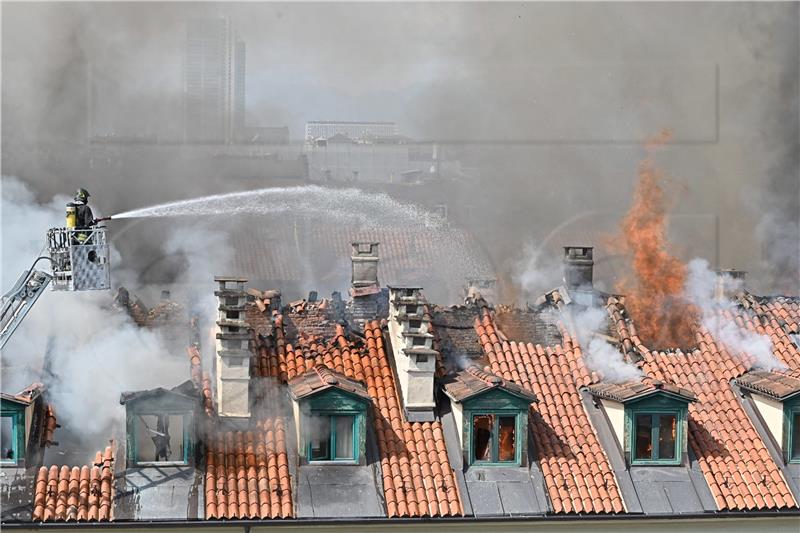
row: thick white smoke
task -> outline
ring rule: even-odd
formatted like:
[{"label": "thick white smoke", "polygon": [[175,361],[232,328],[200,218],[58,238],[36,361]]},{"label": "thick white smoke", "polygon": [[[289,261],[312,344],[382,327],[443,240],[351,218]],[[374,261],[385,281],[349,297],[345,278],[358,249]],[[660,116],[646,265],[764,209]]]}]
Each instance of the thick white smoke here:
[{"label": "thick white smoke", "polygon": [[590,307],[577,313],[573,313],[572,318],[578,340],[583,350],[585,363],[589,369],[599,374],[603,380],[616,383],[639,379],[643,375],[640,369],[624,360],[622,353],[608,341],[596,335],[597,332],[602,330],[608,317],[606,310],[598,307]]},{"label": "thick white smoke", "polygon": [[[753,367],[768,370],[778,370],[787,368],[772,354],[772,343],[768,337],[740,327],[734,321],[727,318],[722,314],[727,311],[735,315],[738,311],[734,303],[725,298],[715,298],[715,288],[717,284],[717,274],[710,270],[708,262],[704,259],[696,258],[689,262],[688,267],[689,272],[685,287],[685,296],[687,300],[699,308],[702,315],[702,322],[714,338],[726,346],[730,353],[735,356],[746,354],[754,358]],[[734,279],[727,280],[733,289]]]},{"label": "thick white smoke", "polygon": [[[124,436],[124,408],[119,403],[120,392],[174,386],[189,378],[188,361],[184,351],[169,350],[166,340],[159,331],[137,327],[126,313],[111,308],[112,292],[101,291],[65,293],[48,291],[40,298],[2,353],[2,391],[15,392],[34,381],[43,381],[48,388],[48,398],[55,406],[63,430],[78,436],[80,442],[69,445],[89,451],[102,448],[109,438]],[[48,227],[63,226],[63,207],[68,197],[57,197],[47,204],[37,203],[32,192],[17,178],[4,177],[2,192],[2,281],[5,290],[11,286],[22,271],[28,268],[43,246]],[[211,282],[211,259],[200,261],[201,256],[214,258],[209,249],[197,246],[199,230],[174,233],[166,245],[169,254],[191,249],[196,253],[188,259],[192,276],[208,275]],[[112,285],[118,287],[120,270],[115,267],[120,255],[112,253]],[[47,268],[47,262],[40,262],[38,268]]]}]

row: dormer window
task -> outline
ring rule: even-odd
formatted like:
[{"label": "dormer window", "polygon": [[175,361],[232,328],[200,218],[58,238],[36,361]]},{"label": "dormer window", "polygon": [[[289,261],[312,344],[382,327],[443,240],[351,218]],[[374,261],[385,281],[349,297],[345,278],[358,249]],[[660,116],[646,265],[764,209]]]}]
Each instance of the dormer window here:
[{"label": "dormer window", "polygon": [[357,414],[339,414],[327,415],[317,414],[309,415],[306,419],[305,427],[308,442],[307,457],[308,462],[323,461],[358,461],[358,449],[356,445],[356,438],[358,430]]},{"label": "dormer window", "polygon": [[0,419],[0,464],[4,464],[16,465],[20,459],[23,446],[20,439],[21,433],[21,420],[18,412],[15,412],[3,410]]},{"label": "dormer window", "polygon": [[780,446],[784,461],[788,463],[800,464],[800,379],[786,373],[754,370],[747,373],[735,380],[741,389],[750,393],[751,404],[757,411],[765,427],[772,435],[776,444]]},{"label": "dormer window", "polygon": [[668,383],[646,378],[645,379],[621,383],[597,383],[587,388],[592,395],[599,400],[630,465],[682,465],[688,450],[687,440],[688,404],[697,400],[692,392]]},{"label": "dormer window", "polygon": [[360,464],[365,463],[366,417],[370,398],[364,385],[331,370],[324,365],[320,365],[291,380],[288,384],[293,401],[300,450],[304,450],[303,458],[306,463],[321,463],[330,462]]},{"label": "dormer window", "polygon": [[800,399],[793,404],[785,406],[785,418],[786,432],[788,441],[787,446],[787,454],[788,462],[793,463],[800,463]]},{"label": "dormer window", "polygon": [[159,464],[184,465],[188,464],[190,444],[188,430],[191,423],[191,414],[187,412],[160,412],[136,412],[133,422],[133,463],[140,466],[144,465]]},{"label": "dormer window", "polygon": [[465,370],[447,378],[444,384],[445,393],[451,398],[453,411],[460,433],[465,464],[479,466],[493,465],[502,466],[518,466],[527,464],[527,427],[530,404],[538,400],[532,393],[495,375],[486,373],[474,365]]},{"label": "dormer window", "polygon": [[656,412],[645,407],[644,410],[637,409],[632,411],[630,415],[633,427],[631,433],[632,464],[679,464],[681,455],[681,410],[661,411]]},{"label": "dormer window", "polygon": [[126,406],[127,434],[127,461],[129,466],[178,466],[191,464],[195,440],[193,424],[197,400],[194,386],[190,380],[183,384],[170,390],[159,388],[146,391],[126,392],[121,395],[120,403]]},{"label": "dormer window", "polygon": [[516,442],[518,412],[505,414],[500,413],[482,414],[472,414],[472,440],[470,448],[472,452],[471,463],[510,463],[519,464],[518,455],[518,448]]}]

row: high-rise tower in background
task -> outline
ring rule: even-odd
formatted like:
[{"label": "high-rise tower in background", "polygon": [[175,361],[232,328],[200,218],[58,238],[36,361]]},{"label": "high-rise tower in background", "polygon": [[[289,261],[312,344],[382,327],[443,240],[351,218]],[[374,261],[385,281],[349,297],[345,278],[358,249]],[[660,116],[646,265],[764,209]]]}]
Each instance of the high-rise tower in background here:
[{"label": "high-rise tower in background", "polygon": [[232,142],[244,124],[245,92],[245,43],[235,37],[229,19],[218,18],[188,20],[185,59],[185,98],[184,139],[189,142]]}]

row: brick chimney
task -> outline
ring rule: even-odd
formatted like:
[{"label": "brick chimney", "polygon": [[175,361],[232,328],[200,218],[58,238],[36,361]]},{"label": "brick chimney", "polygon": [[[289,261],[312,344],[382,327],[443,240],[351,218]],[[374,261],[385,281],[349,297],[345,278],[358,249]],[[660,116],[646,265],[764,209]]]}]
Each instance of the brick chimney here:
[{"label": "brick chimney", "polygon": [[564,280],[568,290],[592,290],[593,284],[593,247],[564,246]]},{"label": "brick chimney", "polygon": [[466,285],[464,289],[464,295],[465,301],[473,301],[479,296],[488,303],[493,304],[496,298],[496,286],[497,282],[496,278],[481,277],[483,278],[466,278]]},{"label": "brick chimney", "polygon": [[214,281],[218,283],[218,290],[214,292],[218,300],[218,317],[216,323],[216,401],[219,417],[250,418],[249,386],[249,370],[250,356],[249,343],[250,337],[247,323],[245,319],[245,305],[247,296],[245,290],[246,279],[242,278],[217,276]]},{"label": "brick chimney", "polygon": [[437,353],[432,347],[433,336],[430,326],[430,318],[424,311],[425,300],[419,287],[407,286],[389,286],[389,313],[388,328],[407,421],[433,421],[435,403],[434,396],[434,377]]},{"label": "brick chimney", "polygon": [[349,292],[352,299],[347,303],[347,312],[349,320],[358,329],[363,328],[365,321],[379,318],[386,315],[386,295],[382,293],[381,289],[378,283],[378,242],[352,242],[352,252],[351,256],[352,268],[351,286]]},{"label": "brick chimney", "polygon": [[741,291],[745,290],[745,281],[747,272],[742,270],[732,269],[722,269],[716,271],[716,281],[714,294],[716,301],[728,300],[732,299]]}]

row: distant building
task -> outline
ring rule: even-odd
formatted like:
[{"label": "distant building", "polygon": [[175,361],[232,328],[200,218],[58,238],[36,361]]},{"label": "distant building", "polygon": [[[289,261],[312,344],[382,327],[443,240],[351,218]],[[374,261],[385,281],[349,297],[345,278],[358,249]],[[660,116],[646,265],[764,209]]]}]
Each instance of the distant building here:
[{"label": "distant building", "polygon": [[309,177],[314,181],[379,182],[399,183],[405,181],[419,181],[424,167],[409,159],[409,145],[401,142],[357,142],[342,133],[338,133],[331,137],[307,142],[304,148],[309,163]]},{"label": "distant building", "polygon": [[234,37],[229,19],[217,18],[213,19],[196,19],[188,21],[185,60],[185,98],[184,139],[190,142],[231,142],[235,135],[236,128],[244,124],[245,92],[245,42]]},{"label": "distant building", "polygon": [[306,123],[305,132],[306,139],[330,138],[338,134],[344,135],[355,140],[370,137],[390,137],[398,135],[397,124],[390,122],[357,122],[335,121],[311,121]]}]

